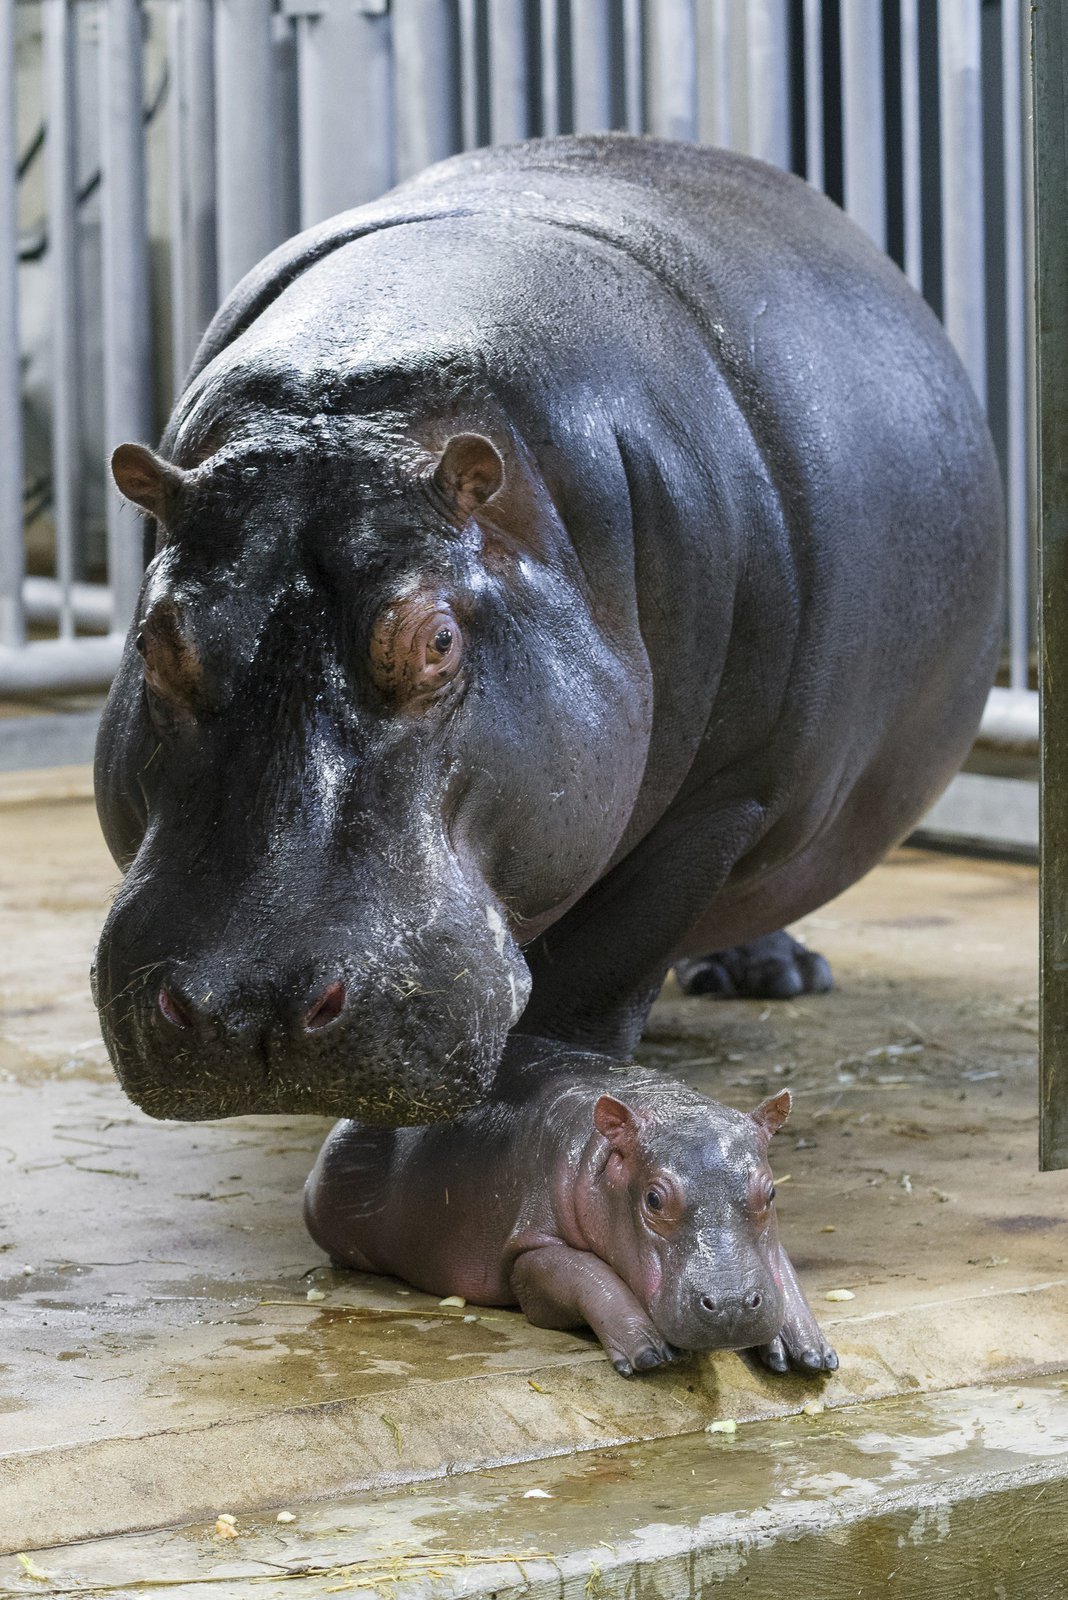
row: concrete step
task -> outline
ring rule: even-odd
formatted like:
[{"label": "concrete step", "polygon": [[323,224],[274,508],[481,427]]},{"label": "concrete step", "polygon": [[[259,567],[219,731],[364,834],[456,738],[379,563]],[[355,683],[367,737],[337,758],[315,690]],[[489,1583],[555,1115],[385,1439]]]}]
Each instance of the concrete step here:
[{"label": "concrete step", "polygon": [[[148,1600],[245,1600],[283,1594],[290,1600],[336,1593],[375,1593],[396,1600],[440,1600],[478,1596],[523,1600],[685,1600],[718,1592],[808,1600],[870,1600],[887,1595],[928,1600],[1060,1600],[1068,1590],[1068,1382],[1049,1377],[831,1409],[653,1442],[596,1450],[352,1496],[240,1516],[221,1498],[210,1518],[197,1524],[36,1551],[31,1558],[0,1560],[1,1594],[134,1593]],[[234,1460],[235,1493],[245,1463]]]}]

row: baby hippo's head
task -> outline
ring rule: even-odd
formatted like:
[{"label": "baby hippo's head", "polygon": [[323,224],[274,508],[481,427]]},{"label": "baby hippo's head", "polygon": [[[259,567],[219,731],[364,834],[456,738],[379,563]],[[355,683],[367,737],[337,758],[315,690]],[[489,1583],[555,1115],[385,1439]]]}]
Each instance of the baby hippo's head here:
[{"label": "baby hippo's head", "polygon": [[589,1220],[598,1251],[634,1292],[665,1339],[683,1350],[743,1349],[769,1343],[782,1329],[784,1304],[774,1203],[775,1189],[767,1157],[769,1141],[788,1116],[791,1100],[788,1090],[766,1100],[751,1113],[741,1113],[672,1085],[632,1106],[603,1094],[594,1107],[594,1125],[601,1142],[596,1148],[594,1185]]}]

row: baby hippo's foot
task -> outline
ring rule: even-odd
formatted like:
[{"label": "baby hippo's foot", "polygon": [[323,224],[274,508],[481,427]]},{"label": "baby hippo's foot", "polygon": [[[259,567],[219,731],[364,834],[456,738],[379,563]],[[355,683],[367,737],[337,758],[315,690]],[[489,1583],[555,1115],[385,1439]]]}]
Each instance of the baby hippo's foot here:
[{"label": "baby hippo's foot", "polygon": [[801,1372],[835,1371],[839,1364],[837,1353],[824,1339],[819,1329],[815,1326],[815,1336],[806,1343],[799,1344],[784,1332],[768,1344],[756,1347],[753,1352],[765,1367],[777,1374],[784,1374],[793,1366]]},{"label": "baby hippo's foot", "polygon": [[803,1372],[835,1371],[839,1364],[837,1354],[827,1342],[797,1278],[796,1272],[787,1253],[780,1243],[778,1247],[778,1274],[783,1290],[783,1320],[779,1335],[768,1344],[756,1347],[752,1353],[772,1372],[785,1373],[791,1365]]},{"label": "baby hippo's foot", "polygon": [[601,1335],[606,1351],[616,1371],[626,1377],[649,1371],[680,1359],[686,1354],[664,1340],[651,1323],[622,1330],[615,1330],[607,1337]]},{"label": "baby hippo's foot", "polygon": [[717,998],[747,998],[790,999],[804,993],[821,993],[832,989],[833,981],[830,966],[822,955],[810,950],[783,930],[740,945],[699,958],[680,961],[675,966],[675,976],[683,992],[689,995],[707,995]]}]

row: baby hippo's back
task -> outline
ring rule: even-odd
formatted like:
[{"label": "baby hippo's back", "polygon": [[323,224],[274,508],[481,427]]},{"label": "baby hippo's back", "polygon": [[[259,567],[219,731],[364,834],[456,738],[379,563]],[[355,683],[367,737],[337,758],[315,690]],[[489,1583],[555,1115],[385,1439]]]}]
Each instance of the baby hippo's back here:
[{"label": "baby hippo's back", "polygon": [[478,1304],[515,1304],[509,1281],[508,1240],[519,1230],[554,1231],[554,1192],[577,1156],[576,1143],[598,1093],[593,1073],[581,1069],[599,1058],[573,1057],[577,1072],[560,1070],[561,1050],[553,1046],[554,1066],[545,1064],[546,1046],[531,1038],[512,1041],[489,1101],[453,1121],[425,1127],[379,1129],[351,1121],[339,1121],[328,1136],[305,1186],[305,1221],[313,1238],[338,1264],[402,1277],[419,1289],[438,1295],[457,1294]]}]

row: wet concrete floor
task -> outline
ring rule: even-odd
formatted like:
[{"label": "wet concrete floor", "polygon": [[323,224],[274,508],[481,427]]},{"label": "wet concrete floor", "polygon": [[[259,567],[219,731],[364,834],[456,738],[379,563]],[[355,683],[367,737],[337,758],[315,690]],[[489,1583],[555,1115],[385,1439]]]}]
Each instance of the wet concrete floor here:
[{"label": "wet concrete floor", "polygon": [[736,1356],[713,1356],[629,1384],[616,1376],[588,1337],[533,1330],[516,1313],[449,1310],[390,1281],[332,1272],[301,1228],[299,1189],[327,1124],[310,1118],[244,1119],[201,1125],[153,1123],[122,1097],[104,1057],[86,982],[91,950],[116,878],[89,806],[68,776],[55,778],[54,801],[0,792],[0,1171],[0,1548],[26,1549],[192,1518],[424,1479],[450,1471],[698,1431],[717,1417],[772,1419],[817,1397],[834,1406],[1068,1366],[1068,1175],[1036,1173],[1036,874],[1032,868],[905,850],[801,927],[836,968],[836,993],[781,1005],[685,1000],[669,987],[655,1010],[643,1057],[742,1107],[787,1082],[797,1109],[776,1145],[782,1228],[808,1290],[843,1354],[842,1371],[825,1385],[752,1373]]}]

